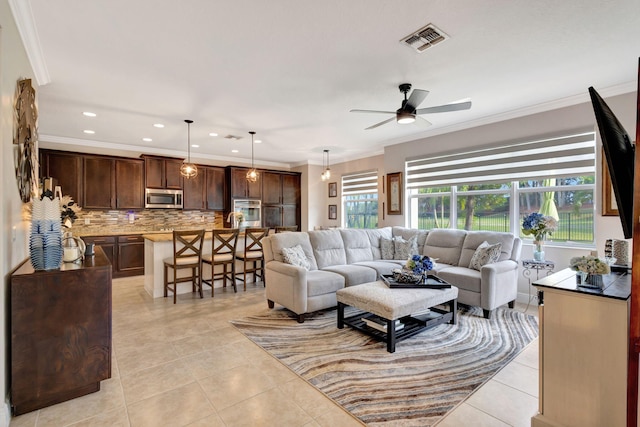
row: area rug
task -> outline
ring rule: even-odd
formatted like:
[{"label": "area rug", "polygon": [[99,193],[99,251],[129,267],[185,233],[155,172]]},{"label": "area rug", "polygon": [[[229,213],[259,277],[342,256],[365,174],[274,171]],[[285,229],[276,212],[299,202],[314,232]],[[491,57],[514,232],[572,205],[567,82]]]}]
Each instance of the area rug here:
[{"label": "area rug", "polygon": [[336,328],[336,310],[328,310],[315,313],[306,318],[304,323],[298,324],[287,310],[273,310],[231,322],[241,332],[300,376],[366,424],[372,426],[432,426],[509,362],[530,342],[538,336],[537,318],[511,309],[503,308],[496,310],[490,320],[484,319],[480,308],[463,307],[458,312],[458,325],[440,325],[398,343],[394,354],[386,352],[386,345],[346,326],[341,330]]}]

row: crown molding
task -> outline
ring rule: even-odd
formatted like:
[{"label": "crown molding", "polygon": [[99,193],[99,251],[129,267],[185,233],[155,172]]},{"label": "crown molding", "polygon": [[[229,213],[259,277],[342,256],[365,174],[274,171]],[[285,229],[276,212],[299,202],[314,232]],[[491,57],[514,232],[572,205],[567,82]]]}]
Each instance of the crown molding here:
[{"label": "crown molding", "polygon": [[8,0],[9,5],[19,32],[34,74],[37,84],[41,86],[48,84],[51,80],[46,64],[42,50],[38,33],[35,25],[30,2],[26,0]]}]

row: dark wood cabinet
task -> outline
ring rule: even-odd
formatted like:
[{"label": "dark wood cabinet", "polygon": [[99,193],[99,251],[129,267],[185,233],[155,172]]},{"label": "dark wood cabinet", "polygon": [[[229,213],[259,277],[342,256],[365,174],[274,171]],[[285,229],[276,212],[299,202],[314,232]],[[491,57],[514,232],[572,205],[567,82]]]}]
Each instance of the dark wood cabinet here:
[{"label": "dark wood cabinet", "polygon": [[299,204],[301,195],[300,190],[300,174],[282,174],[282,204]]},{"label": "dark wood cabinet", "polygon": [[97,246],[101,247],[105,254],[112,264],[114,278],[142,275],[144,274],[144,241],[141,235],[123,235],[119,236],[87,236],[81,238],[87,243],[93,243]]},{"label": "dark wood cabinet", "polygon": [[180,168],[183,162],[182,160],[178,159],[142,155],[145,165],[145,187],[150,188],[175,189],[183,189],[183,181],[182,176],[180,173]]},{"label": "dark wood cabinet", "polygon": [[41,177],[51,177],[56,179],[58,184],[61,188],[63,195],[70,195],[79,206],[83,206],[82,193],[82,155],[75,153],[63,152],[48,150],[40,150],[40,169]]},{"label": "dark wood cabinet", "polygon": [[200,210],[205,209],[206,205],[205,200],[206,192],[205,194],[206,172],[203,167],[199,167],[198,175],[195,177],[183,180],[183,209],[188,210]]},{"label": "dark wood cabinet", "polygon": [[117,238],[117,277],[144,275],[144,238],[140,235],[124,235]]},{"label": "dark wood cabinet", "polygon": [[300,175],[295,173],[268,171],[263,173],[263,207],[262,211],[263,217],[263,226],[268,227],[300,225]]},{"label": "dark wood cabinet", "polygon": [[144,208],[144,161],[135,159],[117,159],[115,162],[115,187],[116,201],[115,208],[120,209],[140,209]]},{"label": "dark wood cabinet", "polygon": [[83,156],[83,203],[82,208],[91,209],[112,209],[115,205],[115,174],[114,159],[109,157],[95,156]]},{"label": "dark wood cabinet", "polygon": [[94,255],[86,258],[82,264],[63,265],[60,270],[34,271],[28,259],[11,274],[9,294],[10,306],[10,360],[11,404],[14,415],[19,415],[94,392],[100,390],[100,381],[111,378],[112,328],[112,282],[111,267],[105,255],[99,248]]},{"label": "dark wood cabinet", "polygon": [[209,210],[220,211],[224,210],[225,192],[226,185],[225,184],[225,173],[223,168],[215,167],[208,167],[206,170],[206,186],[205,186],[207,209]]},{"label": "dark wood cabinet", "polygon": [[246,199],[244,198],[258,199],[262,199],[262,179],[263,171],[259,171],[260,175],[257,181],[253,183],[247,182],[246,175],[249,170],[248,168],[229,167],[229,177],[231,192],[231,198],[235,198]]},{"label": "dark wood cabinet", "polygon": [[262,203],[267,204],[282,204],[282,176],[280,173],[268,172],[263,172],[262,176],[263,178],[263,194]]}]

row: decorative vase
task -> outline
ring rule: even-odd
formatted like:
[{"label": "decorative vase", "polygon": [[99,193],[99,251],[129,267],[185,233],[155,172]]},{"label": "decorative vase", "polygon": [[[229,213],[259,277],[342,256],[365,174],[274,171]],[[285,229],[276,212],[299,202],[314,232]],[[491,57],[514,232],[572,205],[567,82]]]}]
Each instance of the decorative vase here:
[{"label": "decorative vase", "polygon": [[533,256],[535,261],[539,261],[541,262],[545,260],[545,253],[543,249],[543,241],[541,240],[535,240],[534,243],[534,247]]},{"label": "decorative vase", "polygon": [[602,289],[603,287],[603,278],[602,274],[589,274],[587,277],[586,282],[591,285],[591,287],[595,288],[599,288]]}]

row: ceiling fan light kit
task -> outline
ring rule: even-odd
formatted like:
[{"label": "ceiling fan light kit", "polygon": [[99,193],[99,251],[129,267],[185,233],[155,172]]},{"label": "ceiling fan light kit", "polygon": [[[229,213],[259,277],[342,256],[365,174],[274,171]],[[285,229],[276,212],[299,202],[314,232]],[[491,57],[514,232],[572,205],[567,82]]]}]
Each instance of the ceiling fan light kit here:
[{"label": "ceiling fan light kit", "polygon": [[187,179],[193,178],[198,175],[198,169],[195,164],[191,163],[190,156],[190,146],[191,148],[190,139],[190,126],[193,120],[186,119],[184,120],[188,127],[188,158],[181,164],[180,171],[181,175]]},{"label": "ceiling fan light kit", "polygon": [[252,164],[251,169],[247,172],[246,177],[247,181],[251,183],[255,183],[257,180],[259,175],[257,171],[254,166],[254,135],[257,133],[254,131],[250,131],[251,137],[251,147],[252,155],[251,153]]},{"label": "ceiling fan light kit", "polygon": [[[428,91],[415,88],[407,99],[407,95],[412,86],[410,83],[404,83],[399,85],[400,92],[404,94],[404,99],[400,108],[395,111],[387,111],[371,110],[353,109],[349,112],[353,112],[383,114],[395,114],[395,119],[398,124],[408,124],[416,122],[416,118],[421,118],[420,123],[424,126],[428,126],[432,124],[418,115],[463,110],[471,108],[471,101],[460,102],[419,109],[417,108],[425,99],[429,93]],[[364,129],[366,130],[373,129],[390,122],[394,120],[394,116]]]}]

